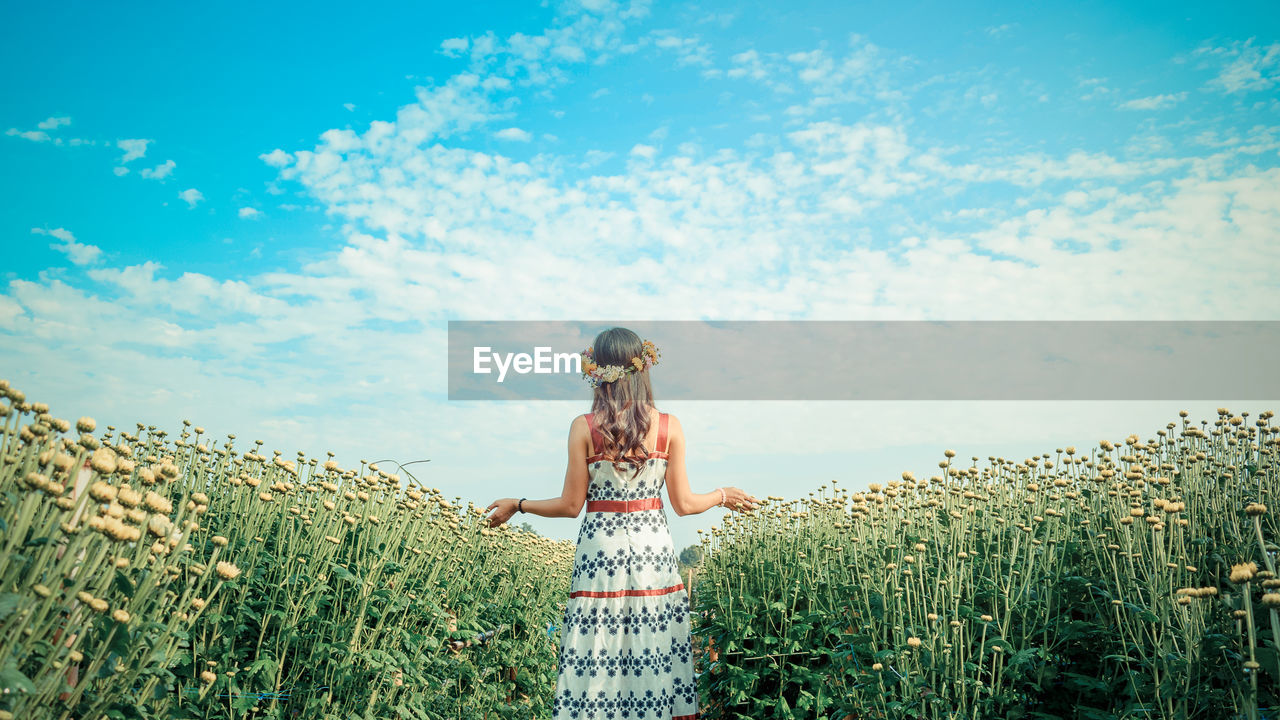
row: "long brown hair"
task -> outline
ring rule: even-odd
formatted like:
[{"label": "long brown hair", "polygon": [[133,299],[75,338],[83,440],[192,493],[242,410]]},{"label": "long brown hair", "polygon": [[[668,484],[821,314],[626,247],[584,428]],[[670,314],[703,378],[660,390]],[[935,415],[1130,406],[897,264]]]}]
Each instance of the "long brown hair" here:
[{"label": "long brown hair", "polygon": [[[651,426],[650,411],[654,401],[648,368],[635,372],[627,373],[615,381],[600,383],[593,391],[592,410],[596,427],[602,437],[602,447],[595,449],[597,453],[614,458],[613,465],[618,472],[622,472],[622,463],[632,461],[634,465],[633,477],[639,473],[647,458],[647,453],[642,443]],[[615,327],[598,334],[591,345],[594,362],[602,366],[613,365],[630,366],[632,358],[643,357],[643,340],[631,330]]]}]

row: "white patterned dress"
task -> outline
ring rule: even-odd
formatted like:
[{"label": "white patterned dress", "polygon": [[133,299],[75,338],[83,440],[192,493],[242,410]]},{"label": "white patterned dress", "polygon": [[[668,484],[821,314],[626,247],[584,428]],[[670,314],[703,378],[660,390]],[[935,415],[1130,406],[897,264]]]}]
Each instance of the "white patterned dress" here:
[{"label": "white patterned dress", "polygon": [[[569,596],[562,623],[558,674],[553,705],[553,720],[697,720],[698,712],[691,639],[689,597],[679,574],[676,555],[660,496],[667,467],[667,414],[660,414],[657,444],[637,476],[630,476],[635,467],[627,462],[620,473],[598,453],[587,458],[589,474],[585,517],[579,533]],[[594,451],[603,445],[591,414],[586,414]]]}]

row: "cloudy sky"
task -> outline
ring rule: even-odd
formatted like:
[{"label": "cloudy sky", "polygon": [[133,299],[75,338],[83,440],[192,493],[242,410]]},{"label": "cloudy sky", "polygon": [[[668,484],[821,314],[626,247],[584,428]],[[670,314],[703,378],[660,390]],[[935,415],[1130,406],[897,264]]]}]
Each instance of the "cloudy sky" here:
[{"label": "cloudy sky", "polygon": [[[5,248],[0,291],[0,374],[63,417],[91,416],[129,428],[136,420],[176,430],[182,418],[286,452],[335,450],[340,461],[410,459],[420,480],[483,506],[497,496],[549,497],[561,489],[567,426],[584,402],[450,403],[445,396],[445,323],[459,319],[665,319],[1280,320],[1280,13],[1272,3],[1060,3],[1058,8],[1011,3],[631,3],[588,0],[542,4],[386,3],[355,14],[349,4],[175,6],[30,3],[5,7],[0,69],[0,232]],[[1222,398],[1219,402],[666,403],[685,423],[695,491],[732,483],[758,495],[801,496],[834,479],[858,488],[909,469],[927,477],[943,451],[1022,458],[1063,446],[1154,433],[1184,408],[1209,419],[1219,404],[1258,413],[1267,400]],[[719,520],[715,512],[670,520],[679,546]],[[542,533],[573,538],[579,521],[529,518]]]}]

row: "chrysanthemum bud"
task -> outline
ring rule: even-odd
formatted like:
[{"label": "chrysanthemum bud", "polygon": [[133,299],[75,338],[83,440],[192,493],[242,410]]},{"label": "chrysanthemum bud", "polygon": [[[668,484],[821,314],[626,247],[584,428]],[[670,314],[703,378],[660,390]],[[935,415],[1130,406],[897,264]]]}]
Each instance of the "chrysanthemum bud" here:
[{"label": "chrysanthemum bud", "polygon": [[142,496],[128,485],[121,485],[117,491],[117,500],[123,505],[130,508],[138,506],[142,501]]},{"label": "chrysanthemum bud", "polygon": [[89,491],[90,496],[95,500],[102,503],[114,501],[116,494],[116,488],[108,483],[101,481],[97,481],[90,486]]},{"label": "chrysanthemum bud", "polygon": [[108,475],[114,473],[117,467],[116,454],[109,448],[101,447],[94,451],[90,459],[90,466],[96,472],[103,475]]},{"label": "chrysanthemum bud", "polygon": [[1233,564],[1230,576],[1231,583],[1242,584],[1251,580],[1257,571],[1256,563],[1250,562]]},{"label": "chrysanthemum bud", "polygon": [[167,516],[161,515],[152,515],[148,522],[148,532],[154,536],[162,539],[168,537],[173,528],[172,522]]},{"label": "chrysanthemum bud", "polygon": [[166,498],[153,491],[148,491],[145,496],[143,501],[148,509],[153,512],[166,515],[172,512],[173,508],[172,502]]}]

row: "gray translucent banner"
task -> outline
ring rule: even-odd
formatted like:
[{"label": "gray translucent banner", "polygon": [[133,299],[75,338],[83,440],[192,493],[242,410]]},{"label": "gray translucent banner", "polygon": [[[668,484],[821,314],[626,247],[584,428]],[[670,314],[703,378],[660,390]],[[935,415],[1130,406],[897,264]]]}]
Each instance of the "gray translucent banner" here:
[{"label": "gray translucent banner", "polygon": [[448,396],[450,400],[580,400],[591,397],[591,388],[580,374],[579,355],[601,331],[618,325],[656,343],[662,354],[659,364],[650,370],[656,398],[668,400],[1280,400],[1280,321],[631,321],[450,321],[448,325]]}]

